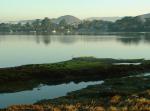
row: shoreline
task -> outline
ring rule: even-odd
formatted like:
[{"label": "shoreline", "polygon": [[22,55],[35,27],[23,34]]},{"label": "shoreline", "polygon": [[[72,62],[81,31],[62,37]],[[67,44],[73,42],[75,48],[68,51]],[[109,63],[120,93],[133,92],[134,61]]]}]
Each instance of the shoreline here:
[{"label": "shoreline", "polygon": [[[88,79],[94,79],[98,78],[99,79],[103,79],[111,77],[119,77],[126,76],[130,74],[135,74],[145,72],[149,72],[150,70],[150,65],[149,67],[150,62],[149,60],[139,59],[124,59],[120,60],[114,59],[100,59],[92,57],[81,57],[77,58],[74,58],[71,60],[66,61],[57,63],[47,64],[41,64],[25,65],[17,67],[5,68],[0,68],[0,74],[1,78],[0,79],[0,83],[7,82],[9,81],[10,82],[26,80],[47,80],[52,82],[67,81],[85,80]],[[131,64],[133,63],[142,63],[138,65],[136,64]],[[120,65],[116,65],[119,63],[121,63]],[[130,64],[125,64],[128,63]]]},{"label": "shoreline", "polygon": [[23,111],[30,110],[41,111],[41,110],[45,111],[49,110],[64,111],[62,110],[69,111],[77,111],[75,110],[88,111],[149,111],[150,103],[150,75],[148,76],[143,76],[145,75],[138,77],[135,76],[131,77],[126,77],[110,79],[106,79],[104,83],[95,85],[92,85],[77,91],[69,92],[66,96],[53,99],[39,101],[34,104],[30,105],[17,105],[11,106],[6,109],[3,110],[5,111],[14,111],[12,110],[19,111]]},{"label": "shoreline", "polygon": [[134,35],[132,36],[136,35],[140,35],[138,34],[143,35],[149,35],[150,33],[150,32],[106,32],[92,33],[93,32],[89,33],[83,33],[85,32],[81,33],[77,33],[79,32],[73,33],[69,33],[71,34],[65,33],[59,33],[55,34],[51,33],[40,33],[26,32],[12,32],[14,33],[6,32],[0,32],[0,35],[88,35],[86,36],[91,35],[96,35],[94,36],[99,35]]}]

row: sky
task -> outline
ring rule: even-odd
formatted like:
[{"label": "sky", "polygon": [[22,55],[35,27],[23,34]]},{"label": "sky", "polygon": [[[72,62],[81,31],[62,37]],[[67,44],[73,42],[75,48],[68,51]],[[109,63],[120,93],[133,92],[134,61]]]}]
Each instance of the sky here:
[{"label": "sky", "polygon": [[150,11],[150,0],[0,0],[0,21],[7,21],[24,20],[45,18],[43,17],[55,18],[64,15],[72,15],[77,17],[81,19],[83,19],[91,17],[101,17],[124,16],[134,16],[149,13]]}]

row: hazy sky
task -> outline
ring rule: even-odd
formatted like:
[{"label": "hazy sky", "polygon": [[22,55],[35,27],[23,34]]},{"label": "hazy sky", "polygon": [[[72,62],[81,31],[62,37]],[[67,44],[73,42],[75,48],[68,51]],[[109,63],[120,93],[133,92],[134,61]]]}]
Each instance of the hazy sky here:
[{"label": "hazy sky", "polygon": [[150,0],[0,0],[0,21],[7,21],[32,19],[47,17],[54,18],[52,17],[57,17],[63,15],[73,15],[78,17],[82,19],[84,18],[91,17],[99,17],[118,16],[127,16],[125,15],[131,16],[143,14],[148,13],[150,12]]}]

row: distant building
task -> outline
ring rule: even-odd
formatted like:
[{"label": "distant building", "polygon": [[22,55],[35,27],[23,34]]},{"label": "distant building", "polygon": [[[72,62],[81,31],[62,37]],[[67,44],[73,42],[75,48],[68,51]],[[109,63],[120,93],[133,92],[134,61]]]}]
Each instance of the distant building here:
[{"label": "distant building", "polygon": [[56,30],[53,30],[52,33],[56,33]]},{"label": "distant building", "polygon": [[68,33],[72,32],[68,29],[67,32]]}]

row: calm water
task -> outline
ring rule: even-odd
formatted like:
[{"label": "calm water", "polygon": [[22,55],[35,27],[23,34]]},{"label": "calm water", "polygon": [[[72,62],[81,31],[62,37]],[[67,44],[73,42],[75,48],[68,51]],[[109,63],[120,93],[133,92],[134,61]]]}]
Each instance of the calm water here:
[{"label": "calm water", "polygon": [[6,93],[0,94],[0,108],[4,108],[12,105],[23,104],[31,104],[36,102],[40,100],[47,99],[51,99],[59,97],[64,96],[69,92],[74,91],[87,87],[89,85],[99,84],[103,83],[103,81],[99,81],[97,82],[83,82],[76,84],[72,82],[67,84],[53,85],[49,86],[47,85],[43,86],[41,85],[38,87],[33,89],[33,90],[17,92],[15,93]]},{"label": "calm water", "polygon": [[0,35],[0,67],[8,67],[21,65],[28,64],[50,63],[52,63],[71,59],[72,57],[85,56],[92,56],[102,58],[126,58],[124,59],[131,58],[143,58],[150,59],[150,37],[140,36],[87,36],[63,36],[65,35],[59,36],[46,36],[26,35]]}]

